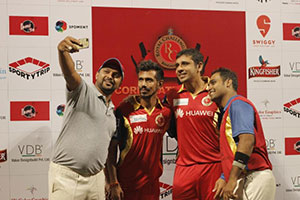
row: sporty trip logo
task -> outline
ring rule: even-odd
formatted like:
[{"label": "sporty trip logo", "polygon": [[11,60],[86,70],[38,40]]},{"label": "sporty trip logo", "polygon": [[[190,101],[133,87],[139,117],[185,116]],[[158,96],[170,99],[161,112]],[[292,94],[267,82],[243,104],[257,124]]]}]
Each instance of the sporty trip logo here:
[{"label": "sporty trip logo", "polygon": [[262,56],[260,54],[259,59],[259,61],[261,65],[260,66],[256,66],[250,67],[248,72],[249,80],[250,78],[259,77],[276,77],[280,76],[280,66],[277,66],[267,67],[268,64],[270,64],[268,60],[264,60]]},{"label": "sporty trip logo", "polygon": [[10,35],[32,35],[47,36],[48,34],[48,17],[28,16],[9,16],[9,27]]},{"label": "sporty trip logo", "polygon": [[268,33],[271,26],[271,21],[269,17],[265,15],[262,15],[258,17],[256,23],[259,30],[262,36],[265,37]]},{"label": "sporty trip logo", "polygon": [[284,104],[284,111],[295,117],[300,118],[300,111],[297,110],[292,108],[294,106],[298,104],[300,104],[300,98],[298,98],[296,99]]},{"label": "sporty trip logo", "polygon": [[296,40],[300,41],[300,24],[298,23],[299,24],[293,23],[283,23],[283,40]]},{"label": "sporty trip logo", "polygon": [[15,62],[9,64],[9,72],[23,78],[27,80],[31,80],[41,76],[49,72],[50,71],[50,67],[49,64],[31,57],[26,57],[28,58],[25,58]]}]

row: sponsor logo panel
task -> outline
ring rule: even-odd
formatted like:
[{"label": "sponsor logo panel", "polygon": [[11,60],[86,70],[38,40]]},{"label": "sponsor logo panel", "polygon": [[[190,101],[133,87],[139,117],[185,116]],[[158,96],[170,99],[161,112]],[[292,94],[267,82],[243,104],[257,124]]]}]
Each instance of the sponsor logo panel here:
[{"label": "sponsor logo panel", "polygon": [[300,23],[283,23],[283,40],[291,40],[300,41]]},{"label": "sponsor logo panel", "polygon": [[33,35],[44,36],[48,36],[48,17],[40,17],[36,16],[32,17],[28,16],[9,16],[9,34],[12,35]]},{"label": "sponsor logo panel", "polygon": [[49,102],[47,101],[11,101],[10,104],[11,109],[10,112],[11,121],[48,121],[49,119]]},{"label": "sponsor logo panel", "polygon": [[46,74],[50,71],[50,65],[47,63],[43,61],[31,57],[27,57],[25,58],[9,64],[9,72],[27,80],[32,80],[36,78],[40,77]]},{"label": "sponsor logo panel", "polygon": [[10,166],[10,172],[12,175],[31,174],[41,174],[46,173],[49,167],[50,158],[52,150],[52,137],[51,132],[42,133],[30,132],[22,132],[23,137],[16,133],[11,134],[10,139],[10,147],[11,147],[9,156]]},{"label": "sponsor logo panel", "polygon": [[300,155],[300,137],[293,137],[291,138],[285,138],[285,155]]}]

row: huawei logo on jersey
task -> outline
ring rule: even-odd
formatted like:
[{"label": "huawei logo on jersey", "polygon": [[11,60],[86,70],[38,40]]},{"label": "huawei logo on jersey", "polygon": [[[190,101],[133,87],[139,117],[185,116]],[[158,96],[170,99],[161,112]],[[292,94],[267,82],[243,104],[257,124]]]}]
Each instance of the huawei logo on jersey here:
[{"label": "huawei logo on jersey", "polygon": [[143,128],[140,126],[138,126],[134,128],[134,133],[137,134],[142,134],[143,132]]},{"label": "huawei logo on jersey", "polygon": [[183,110],[179,108],[179,109],[176,110],[175,113],[176,118],[180,117],[181,118],[182,118],[184,114]]}]

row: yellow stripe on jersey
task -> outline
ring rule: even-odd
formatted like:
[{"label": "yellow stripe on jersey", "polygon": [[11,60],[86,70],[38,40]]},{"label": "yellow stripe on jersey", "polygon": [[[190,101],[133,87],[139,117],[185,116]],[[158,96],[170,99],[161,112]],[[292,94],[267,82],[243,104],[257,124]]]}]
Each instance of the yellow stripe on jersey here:
[{"label": "yellow stripe on jersey", "polygon": [[226,119],[225,130],[226,138],[231,149],[234,155],[236,153],[237,147],[235,142],[232,136],[232,132],[231,121],[229,116],[228,115]]},{"label": "yellow stripe on jersey", "polygon": [[118,165],[121,165],[123,162],[132,145],[133,141],[133,133],[129,122],[127,118],[126,117],[122,117],[124,118],[124,127],[127,129],[128,133],[125,147],[122,151],[120,156],[120,160]]}]

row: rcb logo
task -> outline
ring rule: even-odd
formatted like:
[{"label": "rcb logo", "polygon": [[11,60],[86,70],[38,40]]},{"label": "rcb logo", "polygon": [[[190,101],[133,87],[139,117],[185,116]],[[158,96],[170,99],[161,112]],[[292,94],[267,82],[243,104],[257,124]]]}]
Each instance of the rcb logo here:
[{"label": "rcb logo", "polygon": [[175,69],[176,54],[182,50],[187,48],[187,47],[183,40],[179,37],[175,35],[173,35],[173,31],[174,30],[170,29],[168,31],[168,35],[165,35],[159,38],[154,47],[154,55],[158,63],[163,67],[167,69]]}]

